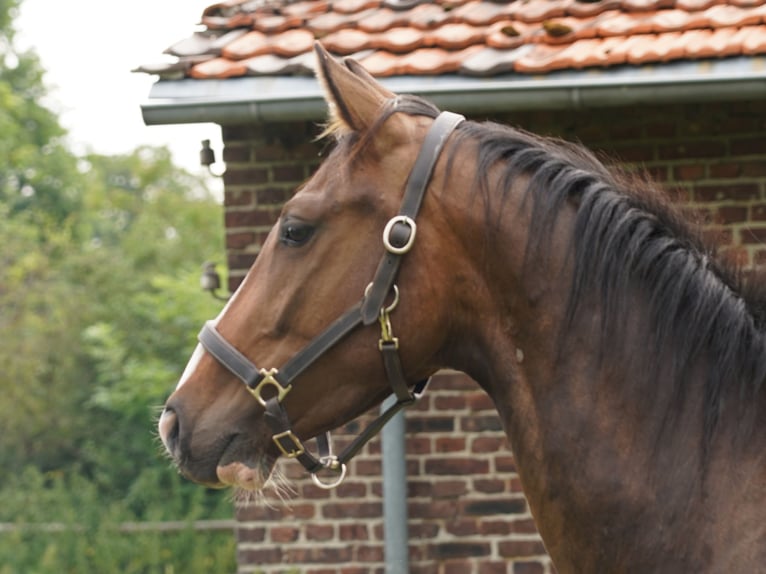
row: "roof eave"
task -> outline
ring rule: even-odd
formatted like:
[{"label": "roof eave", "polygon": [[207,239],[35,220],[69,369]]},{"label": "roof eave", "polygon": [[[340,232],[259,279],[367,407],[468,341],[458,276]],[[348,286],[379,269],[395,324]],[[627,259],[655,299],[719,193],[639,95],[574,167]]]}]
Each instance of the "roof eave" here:
[{"label": "roof eave", "polygon": [[[766,57],[740,57],[717,60],[684,61],[652,66],[624,66],[617,68],[558,72],[542,76],[524,76],[512,74],[487,78],[473,78],[454,75],[432,76],[402,76],[383,79],[382,83],[394,92],[416,94],[427,98],[442,108],[465,113],[512,111],[539,109],[572,109],[645,104],[748,100],[766,97]],[[147,101],[141,105],[144,122],[151,125],[214,122],[222,125],[279,121],[318,120],[325,118],[326,106],[319,83],[312,77],[246,77],[222,80],[160,80],[153,85]]]}]

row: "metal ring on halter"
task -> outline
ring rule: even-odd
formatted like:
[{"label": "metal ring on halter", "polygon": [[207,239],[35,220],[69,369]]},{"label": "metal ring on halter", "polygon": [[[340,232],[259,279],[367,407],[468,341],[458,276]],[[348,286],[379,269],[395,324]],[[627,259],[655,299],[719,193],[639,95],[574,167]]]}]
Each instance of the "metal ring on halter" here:
[{"label": "metal ring on halter", "polygon": [[[398,288],[395,283],[393,286],[394,295],[394,299],[392,303],[387,307],[381,310],[389,314],[395,309],[398,304],[399,300],[399,292]],[[373,285],[371,281],[365,289],[364,296],[366,298]]]},{"label": "metal ring on halter", "polygon": [[[405,215],[397,215],[388,221],[383,232],[383,242],[387,251],[394,254],[400,255],[408,252],[413,245],[417,229],[416,222],[411,218]],[[398,222],[409,227],[410,232],[406,242],[403,246],[396,246],[391,243],[391,233],[394,227]]]},{"label": "metal ring on halter", "polygon": [[335,480],[331,482],[325,483],[321,481],[316,473],[311,473],[312,480],[316,486],[322,489],[326,490],[330,490],[338,486],[342,483],[346,476],[347,468],[346,464],[340,464],[340,472],[339,476]]}]

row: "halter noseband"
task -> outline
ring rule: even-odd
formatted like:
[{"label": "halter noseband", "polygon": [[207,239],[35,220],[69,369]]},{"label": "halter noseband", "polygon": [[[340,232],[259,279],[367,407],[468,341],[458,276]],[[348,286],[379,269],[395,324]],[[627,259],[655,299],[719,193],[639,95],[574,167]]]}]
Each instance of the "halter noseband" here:
[{"label": "halter noseband", "polygon": [[[347,462],[401,409],[412,404],[423,392],[429,379],[415,383],[412,393],[405,378],[398,351],[399,343],[392,331],[390,316],[399,299],[398,288],[394,283],[402,258],[412,247],[416,233],[416,218],[437,160],[449,136],[464,117],[450,112],[442,112],[435,120],[428,132],[408,179],[399,213],[388,222],[383,233],[384,254],[375,273],[373,280],[368,286],[361,301],[347,311],[294,355],[279,369],[259,368],[224,338],[211,320],[203,326],[198,338],[205,350],[242,381],[254,397],[266,410],[266,418],[273,432],[272,439],[284,456],[297,459],[311,475],[315,483],[322,488],[332,488],[341,483],[345,476]],[[340,455],[332,455],[328,433],[317,437],[320,454],[318,458],[309,453],[301,441],[294,433],[282,401],[291,389],[294,379],[358,325],[369,326],[377,320],[380,324],[381,336],[378,345],[390,386],[397,401],[371,423]],[[337,479],[330,483],[321,482],[316,474],[324,468],[340,473]],[[269,387],[277,393],[267,399],[262,392]],[[386,299],[393,290],[394,301],[386,306]]]}]

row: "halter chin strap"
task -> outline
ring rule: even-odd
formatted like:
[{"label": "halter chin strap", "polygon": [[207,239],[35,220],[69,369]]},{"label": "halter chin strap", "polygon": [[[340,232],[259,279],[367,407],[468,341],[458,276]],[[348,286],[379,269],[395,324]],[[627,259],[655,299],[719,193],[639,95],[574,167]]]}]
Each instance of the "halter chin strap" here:
[{"label": "halter chin strap", "polygon": [[[411,392],[405,377],[398,351],[399,341],[393,334],[390,317],[399,300],[398,288],[394,283],[402,258],[413,246],[417,229],[415,221],[436,163],[449,136],[464,118],[457,114],[443,111],[435,120],[428,132],[408,179],[399,213],[388,222],[383,233],[385,252],[361,301],[347,311],[293,356],[279,369],[259,368],[220,334],[212,322],[207,322],[199,335],[199,341],[206,350],[244,383],[252,395],[265,409],[265,415],[273,433],[272,439],[284,456],[297,459],[311,475],[315,483],[322,488],[333,488],[342,482],[346,472],[346,464],[401,409],[412,404],[424,391],[429,379],[416,383]],[[319,457],[312,456],[294,433],[282,401],[292,388],[293,381],[320,357],[359,325],[369,326],[378,319],[381,335],[378,345],[388,380],[397,401],[379,416],[339,455],[332,454],[328,433],[318,436]],[[329,483],[322,482],[316,474],[325,468],[339,473],[338,477]],[[386,307],[386,300],[393,291],[394,301]]]}]

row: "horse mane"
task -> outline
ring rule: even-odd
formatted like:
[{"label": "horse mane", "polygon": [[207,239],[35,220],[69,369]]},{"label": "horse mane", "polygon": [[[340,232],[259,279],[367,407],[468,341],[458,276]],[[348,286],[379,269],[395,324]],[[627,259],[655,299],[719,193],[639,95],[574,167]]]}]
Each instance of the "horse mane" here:
[{"label": "horse mane", "polygon": [[[566,203],[576,208],[573,242],[574,269],[564,332],[575,318],[583,295],[596,289],[602,310],[602,356],[613,356],[625,351],[622,323],[631,301],[627,289],[638,284],[647,298],[652,340],[643,342],[648,350],[644,384],[649,385],[656,379],[662,361],[672,361],[673,388],[670,395],[681,402],[687,383],[700,356],[710,357],[704,389],[704,445],[706,449],[716,428],[726,390],[737,384],[740,399],[752,405],[766,378],[766,292],[763,281],[747,281],[734,265],[721,258],[684,213],[670,201],[668,194],[646,178],[613,166],[608,168],[583,146],[492,123],[465,122],[458,127],[457,137],[478,144],[475,188],[484,195],[488,221],[499,212],[491,209],[489,198],[495,194],[506,195],[521,174],[527,177],[526,197],[533,201],[527,259],[533,263],[544,251],[559,212]],[[399,97],[396,106],[388,108],[363,140],[368,141],[391,114],[398,111],[435,117],[439,110],[419,97]],[[499,181],[490,182],[488,174],[499,171]],[[448,163],[452,166],[456,158],[453,154]]]},{"label": "horse mane", "polygon": [[492,124],[470,124],[465,131],[467,137],[477,138],[478,149],[477,185],[488,193],[490,167],[504,161],[499,192],[506,192],[520,173],[529,176],[526,193],[533,200],[531,233],[527,256],[539,254],[564,203],[576,206],[573,242],[574,269],[565,328],[572,323],[585,293],[595,289],[600,296],[602,315],[601,343],[603,356],[617,356],[626,349],[622,322],[629,312],[629,287],[639,285],[647,297],[652,340],[645,342],[648,352],[644,381],[647,385],[658,378],[662,361],[671,361],[673,387],[671,394],[679,404],[700,357],[707,357],[704,390],[704,447],[710,444],[720,414],[727,385],[741,385],[737,392],[749,401],[761,389],[766,376],[765,293],[756,281],[746,282],[737,268],[716,254],[716,250],[662,190],[646,178],[612,166],[608,169],[585,147]]}]

